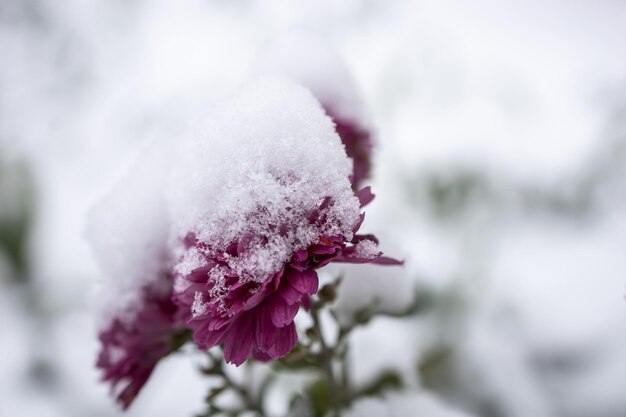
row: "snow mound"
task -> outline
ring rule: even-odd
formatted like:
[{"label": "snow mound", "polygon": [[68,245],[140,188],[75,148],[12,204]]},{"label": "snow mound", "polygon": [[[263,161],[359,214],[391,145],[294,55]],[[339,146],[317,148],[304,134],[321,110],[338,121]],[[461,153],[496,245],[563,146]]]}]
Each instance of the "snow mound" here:
[{"label": "snow mound", "polygon": [[103,282],[98,301],[103,311],[104,324],[113,317],[130,315],[140,307],[142,289],[148,287],[154,290],[166,290],[164,276],[167,271],[169,258],[168,243],[168,217],[162,192],[163,182],[167,171],[168,155],[166,144],[160,143],[151,143],[151,147],[145,152],[126,175],[87,213],[86,226],[86,236],[106,278]]}]

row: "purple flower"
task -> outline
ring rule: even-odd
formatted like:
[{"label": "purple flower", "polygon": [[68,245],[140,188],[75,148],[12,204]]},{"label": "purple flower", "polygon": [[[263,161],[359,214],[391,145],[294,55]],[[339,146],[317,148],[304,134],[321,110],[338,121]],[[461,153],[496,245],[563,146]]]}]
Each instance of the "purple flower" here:
[{"label": "purple flower", "polygon": [[103,380],[111,383],[112,390],[117,392],[117,400],[125,410],[133,401],[152,373],[159,360],[176,350],[187,340],[186,330],[180,326],[180,322],[177,318],[177,309],[171,298],[171,291],[164,292],[146,287],[142,293],[141,306],[129,317],[115,317],[106,328],[99,333],[101,346],[96,365],[103,370]]},{"label": "purple flower", "polygon": [[[253,236],[245,233],[237,240],[224,247],[213,247],[210,242],[202,242],[190,233],[185,240],[185,255],[194,257],[194,267],[178,274],[180,283],[174,293],[174,300],[186,314],[186,322],[193,332],[193,340],[204,350],[223,343],[225,361],[239,366],[250,356],[263,361],[282,357],[292,350],[298,340],[294,319],[300,307],[309,308],[310,297],[318,291],[318,278],[316,270],[332,262],[395,264],[400,262],[382,256],[377,247],[377,241],[374,236],[356,234],[364,218],[362,213],[352,228],[353,234],[350,241],[343,236],[318,235],[315,241],[307,247],[296,249],[281,267],[260,281],[247,279],[232,267],[232,260],[247,257],[251,242],[268,242],[273,236]],[[333,220],[328,218],[326,209],[334,204],[330,198],[326,198],[317,210],[309,214],[307,221],[311,224],[319,225]],[[363,206],[374,198],[368,187],[356,194]],[[274,232],[279,235],[289,234],[288,225],[275,225]]]},{"label": "purple flower", "polygon": [[362,188],[363,181],[369,178],[371,169],[371,156],[373,145],[371,132],[360,123],[353,119],[344,118],[337,115],[332,111],[331,107],[326,106],[326,112],[332,119],[336,126],[336,130],[345,148],[347,156],[353,160],[353,173],[350,178],[353,185],[353,189],[357,190]]}]

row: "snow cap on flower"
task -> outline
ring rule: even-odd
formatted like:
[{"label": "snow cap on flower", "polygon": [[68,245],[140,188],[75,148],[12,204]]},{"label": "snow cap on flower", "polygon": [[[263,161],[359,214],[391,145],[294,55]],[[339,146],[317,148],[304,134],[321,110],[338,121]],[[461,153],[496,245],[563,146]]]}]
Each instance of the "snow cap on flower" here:
[{"label": "snow cap on flower", "polygon": [[171,299],[173,281],[169,273],[168,222],[166,209],[161,191],[166,163],[164,146],[157,146],[144,154],[142,159],[133,168],[89,213],[87,221],[87,237],[105,275],[101,290],[98,295],[100,315],[99,320],[99,338],[102,346],[96,364],[102,371],[104,380],[110,382],[122,407],[127,408],[147,381],[158,361],[171,352],[180,327],[177,319],[176,308]]},{"label": "snow cap on flower", "polygon": [[102,313],[102,324],[106,325],[114,316],[136,308],[142,297],[143,288],[162,284],[160,277],[168,268],[168,219],[162,188],[165,175],[167,150],[164,143],[152,143],[124,177],[102,198],[89,210],[86,221],[86,237],[103,273],[104,278],[98,298]]},{"label": "snow cap on flower", "polygon": [[[247,248],[247,257],[233,259],[231,266],[247,279],[260,282],[283,265],[295,251],[315,242],[320,235],[352,237],[352,228],[360,217],[360,205],[349,184],[351,164],[332,125],[315,98],[305,89],[287,80],[274,77],[264,77],[246,86],[240,94],[225,104],[199,126],[197,134],[181,147],[180,158],[168,187],[174,238],[183,238],[192,232],[199,241],[223,248],[240,239]],[[332,202],[325,211],[329,219],[322,224],[311,224],[306,220],[328,197]],[[285,228],[284,232],[278,234],[276,228]],[[270,240],[260,242],[261,236]]]},{"label": "snow cap on flower", "polygon": [[290,33],[266,45],[257,57],[254,68],[258,74],[275,74],[287,77],[308,88],[322,104],[326,112],[333,119],[338,133],[345,147],[347,154],[353,161],[352,179],[355,190],[359,189],[363,181],[369,176],[371,167],[372,133],[366,121],[365,112],[355,84],[348,70],[338,55],[321,40],[309,34],[301,33]]},{"label": "snow cap on flower", "polygon": [[374,237],[355,235],[362,221],[360,197],[369,197],[367,190],[356,197],[349,180],[351,164],[330,119],[310,92],[290,81],[274,77],[265,77],[249,84],[201,124],[198,133],[183,145],[168,188],[168,201],[173,227],[171,235],[177,239],[179,260],[173,269],[177,277],[174,299],[187,313],[187,324],[193,329],[195,342],[204,349],[223,342],[225,359],[238,365],[251,356],[264,360],[280,357],[289,352],[298,340],[293,320],[300,306],[308,306],[310,296],[316,292],[318,284],[316,269],[332,261],[365,262],[382,260]]}]

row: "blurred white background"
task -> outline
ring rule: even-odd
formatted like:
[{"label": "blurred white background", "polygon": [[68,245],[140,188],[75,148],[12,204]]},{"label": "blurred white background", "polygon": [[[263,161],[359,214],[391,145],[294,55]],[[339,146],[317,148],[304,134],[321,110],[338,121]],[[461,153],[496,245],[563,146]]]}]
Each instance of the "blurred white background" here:
[{"label": "blurred white background", "polygon": [[[343,58],[359,88],[377,136],[373,187],[376,195],[363,230],[374,230],[407,257],[406,279],[432,302],[427,312],[406,320],[379,319],[355,335],[352,361],[357,382],[391,366],[457,409],[485,417],[623,417],[626,413],[626,301],[626,53],[626,2],[615,0],[583,1],[429,1],[395,0],[299,1],[225,0],[157,1],[1,0],[0,13],[0,234],[4,233],[0,255],[0,417],[109,416],[120,415],[93,365],[98,347],[93,309],[96,286],[103,278],[83,238],[85,211],[120,178],[154,138],[177,136],[249,77],[256,54],[268,42],[302,29],[322,38]],[[201,410],[207,384],[196,374],[197,359],[192,352],[165,359],[127,416],[190,416]],[[395,294],[388,292],[385,302],[393,306]]]}]

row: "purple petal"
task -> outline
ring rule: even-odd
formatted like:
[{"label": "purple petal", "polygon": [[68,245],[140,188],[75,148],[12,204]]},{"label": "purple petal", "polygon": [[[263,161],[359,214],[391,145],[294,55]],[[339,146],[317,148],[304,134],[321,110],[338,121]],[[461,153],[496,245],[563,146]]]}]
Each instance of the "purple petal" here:
[{"label": "purple petal", "polygon": [[333,262],[342,263],[351,263],[355,264],[370,263],[381,265],[391,265],[389,266],[398,265],[404,265],[404,261],[400,261],[393,258],[382,256],[382,251],[379,256],[372,258],[364,258],[352,256],[351,252],[344,256],[339,256],[333,259]]},{"label": "purple petal", "polygon": [[185,280],[196,283],[206,283],[207,279],[207,275],[216,264],[214,261],[207,261],[207,264],[201,267],[195,269],[185,276]]},{"label": "purple petal", "polygon": [[225,251],[228,255],[232,256],[236,256],[237,254],[238,242],[232,242],[226,247]]},{"label": "purple petal", "polygon": [[317,290],[319,282],[318,280],[317,273],[313,270],[306,270],[301,272],[296,272],[289,274],[288,278],[291,285],[296,289],[302,293],[308,294],[310,295],[314,294]]},{"label": "purple petal", "polygon": [[361,264],[368,263],[375,263],[376,258],[363,258],[351,256],[347,255],[349,256],[342,256],[336,257],[332,262],[343,263]]},{"label": "purple petal", "polygon": [[400,261],[390,257],[383,256],[379,256],[379,257],[370,262],[381,265],[404,265],[404,260]]},{"label": "purple petal", "polygon": [[224,341],[224,358],[226,362],[231,363],[237,366],[241,365],[251,354],[254,344],[254,319],[252,315],[248,314],[244,314],[237,319],[230,328],[225,340]]},{"label": "purple petal", "polygon": [[217,330],[211,331],[207,329],[197,329],[193,334],[193,339],[196,344],[202,349],[208,349],[222,342],[229,330],[230,326],[226,326],[222,328]]},{"label": "purple petal", "polygon": [[263,287],[254,294],[245,302],[245,307],[244,305],[245,310],[249,310],[255,307],[261,302],[265,299],[270,291],[267,287]]},{"label": "purple petal", "polygon": [[287,286],[280,290],[279,294],[283,300],[289,304],[293,304],[299,302],[303,295],[303,294],[291,285],[287,285]]},{"label": "purple petal", "polygon": [[320,211],[324,210],[328,207],[329,207],[332,201],[332,198],[330,197],[325,197],[322,203],[319,207],[319,208]]},{"label": "purple petal", "polygon": [[308,267],[306,262],[291,262],[290,265],[292,268],[298,271],[303,271],[307,269]]},{"label": "purple petal", "polygon": [[254,234],[250,233],[246,233],[239,239],[237,247],[237,254],[240,254],[244,252],[247,248],[249,244],[253,239],[254,238]]},{"label": "purple petal", "polygon": [[231,320],[227,318],[221,318],[217,317],[219,318],[211,318],[207,327],[208,331],[213,331],[221,329],[225,326],[230,323]]},{"label": "purple petal", "polygon": [[308,256],[308,253],[306,249],[303,249],[296,251],[293,256],[293,258],[295,261],[302,262],[306,260]]},{"label": "purple petal", "polygon": [[149,378],[154,368],[152,368],[147,371],[143,372],[137,376],[121,391],[117,397],[118,402],[122,405],[123,410],[127,410]]},{"label": "purple petal", "polygon": [[302,298],[300,303],[304,309],[308,311],[311,307],[311,299],[308,295],[304,295]]},{"label": "purple petal", "polygon": [[281,267],[279,271],[278,271],[268,280],[267,285],[267,286],[271,286],[274,290],[278,289],[279,286],[282,280],[282,279],[284,272],[284,267],[285,266]]},{"label": "purple petal", "polygon": [[328,254],[332,254],[336,252],[336,247],[332,245],[331,246],[327,245],[314,245],[310,247],[310,252],[313,254],[322,254],[320,255]]},{"label": "purple petal", "polygon": [[254,359],[259,360],[257,361],[267,362],[271,360],[273,358],[266,353],[262,351],[258,350],[253,350],[252,354]]},{"label": "purple petal", "polygon": [[361,213],[358,219],[353,226],[352,230],[353,230],[354,234],[360,228],[364,220],[365,216],[365,214],[363,213]]},{"label": "purple petal", "polygon": [[228,309],[228,313],[229,317],[232,317],[240,313],[244,309],[245,305],[245,301],[241,299],[236,299]]},{"label": "purple petal", "polygon": [[375,197],[375,196],[371,191],[371,187],[367,186],[355,193],[356,196],[359,200],[361,208],[362,207],[363,207],[370,203]]},{"label": "purple petal", "polygon": [[275,297],[275,298],[270,305],[271,310],[271,319],[273,324],[277,327],[283,327],[292,322],[298,311],[299,307],[297,303],[288,304],[288,303],[280,297]]},{"label": "purple petal", "polygon": [[272,348],[275,344],[279,328],[273,325],[269,315],[264,309],[257,317],[257,321],[255,331],[255,335],[256,349],[262,352],[266,352]]},{"label": "purple petal", "polygon": [[371,234],[359,234],[354,236],[352,240],[352,243],[357,243],[361,241],[367,240],[371,240],[377,244],[379,244],[379,240],[378,239],[375,235]]},{"label": "purple petal", "polygon": [[275,359],[284,356],[292,350],[295,346],[297,344],[298,338],[294,322],[289,325],[284,327],[277,330],[275,339],[276,343],[266,353],[273,359]]}]

